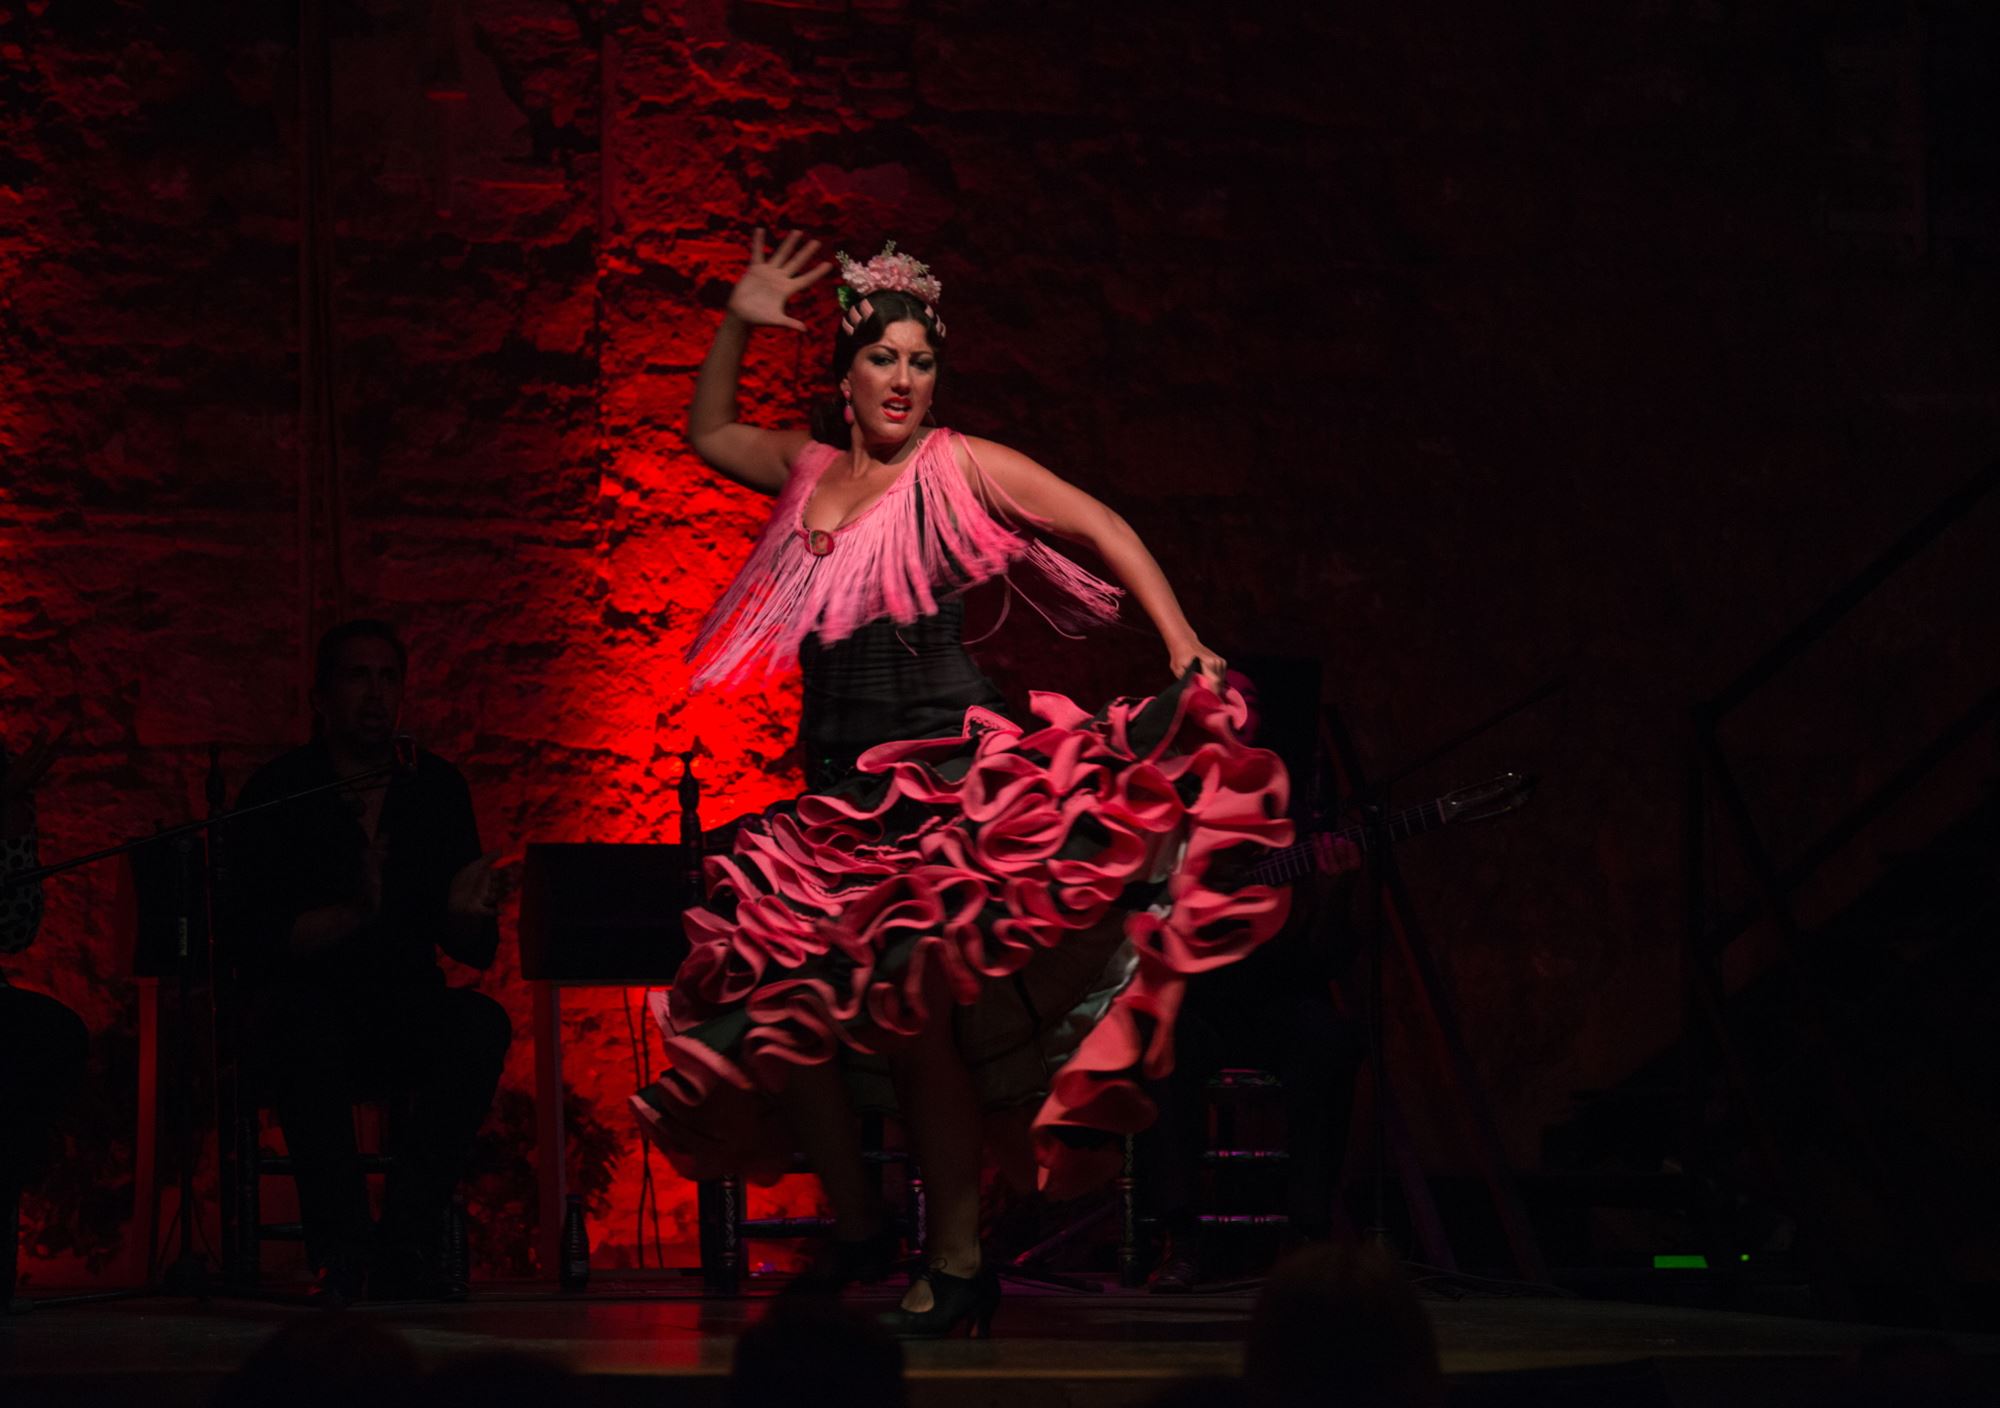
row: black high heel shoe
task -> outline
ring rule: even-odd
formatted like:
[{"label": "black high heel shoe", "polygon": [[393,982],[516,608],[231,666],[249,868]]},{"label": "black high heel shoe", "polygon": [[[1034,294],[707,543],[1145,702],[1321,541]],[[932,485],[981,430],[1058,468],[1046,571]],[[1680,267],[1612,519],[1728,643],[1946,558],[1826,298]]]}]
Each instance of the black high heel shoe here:
[{"label": "black high heel shoe", "polygon": [[973,1339],[991,1338],[992,1322],[1001,1297],[999,1278],[990,1266],[982,1266],[971,1278],[946,1274],[935,1264],[920,1269],[915,1279],[930,1283],[933,1303],[928,1310],[917,1312],[898,1307],[879,1316],[878,1323],[900,1338],[944,1338],[953,1334],[964,1324]]},{"label": "black high heel shoe", "polygon": [[893,1227],[885,1225],[870,1237],[855,1241],[830,1238],[822,1242],[809,1267],[788,1283],[781,1294],[804,1296],[835,1296],[848,1285],[859,1283],[873,1284],[886,1278],[899,1262],[900,1237]]}]

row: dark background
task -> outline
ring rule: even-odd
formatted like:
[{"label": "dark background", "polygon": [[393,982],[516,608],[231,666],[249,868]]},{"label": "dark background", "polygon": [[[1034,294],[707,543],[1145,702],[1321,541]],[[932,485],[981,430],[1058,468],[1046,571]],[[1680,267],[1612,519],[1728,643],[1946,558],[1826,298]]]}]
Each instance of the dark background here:
[{"label": "dark background", "polygon": [[[678,436],[692,377],[753,223],[798,226],[863,257],[893,236],[940,274],[953,338],[940,417],[1028,452],[1125,513],[1161,560],[1204,639],[1225,652],[1315,656],[1371,770],[1384,773],[1553,678],[1565,687],[1398,789],[1410,801],[1512,767],[1542,779],[1529,810],[1410,846],[1403,864],[1508,1156],[1534,1170],[1590,1090],[1677,1068],[1690,713],[1994,455],[2000,14],[1985,4],[972,3],[968,0],[374,0],[323,5],[3,0],[0,41],[0,719],[10,740],[59,722],[71,732],[41,801],[48,852],[73,852],[190,812],[214,740],[232,784],[304,733],[303,658],[316,631],[345,613],[390,616],[413,644],[411,730],[469,773],[489,843],[673,836],[672,750],[705,740],[718,819],[793,789],[791,689],[686,701],[680,653],[766,508],[694,463]],[[1973,1191],[2000,1166],[1976,1081],[1991,967],[1933,943],[1919,985],[1891,1022],[1849,1010],[1896,1058],[1739,1012],[1794,1063],[1767,1052],[1790,1186],[1745,1180],[1869,1276],[1993,1281],[2000,1247]],[[1993,686],[1996,506],[1983,501],[1729,720],[1723,737],[1771,850],[1792,858]],[[1808,936],[1974,806],[1996,763],[1991,727],[1976,732],[1798,887]],[[107,870],[55,882],[42,941],[12,972],[84,1011],[117,1087],[133,1021]],[[600,1241],[629,1256],[641,1161],[622,1102],[636,1079],[622,992],[571,998],[569,1079],[616,1138]],[[1019,614],[981,655],[1008,689],[1061,688],[1089,704],[1164,682],[1162,650],[1142,627],[1070,645]],[[1476,1166],[1421,1003],[1391,970],[1397,1077],[1428,1164],[1445,1175]],[[758,335],[745,414],[779,424],[820,387],[833,307],[811,297],[812,336]],[[76,1187],[30,1215],[92,1228],[42,1241],[52,1276],[116,1254],[120,1212]],[[104,1096],[71,1154],[92,1188],[130,1177],[126,1111]],[[1682,1153],[1671,1106],[1626,1123],[1662,1132],[1572,1148],[1582,1164],[1650,1169]],[[1825,1088],[1821,1046],[1861,1066],[1867,1089],[1835,1118],[1788,1123],[1784,1090]],[[485,983],[517,1014],[512,1087],[528,1085],[527,1002],[510,949]],[[1755,924],[1727,955],[1733,988],[1773,971],[1778,931]],[[1738,847],[1720,835],[1711,908],[1738,909],[1752,894]],[[1910,1156],[1886,1178],[1858,1171],[1849,1115]],[[1598,1221],[1596,1250],[1656,1251],[1670,1231]],[[1729,1170],[1748,1139],[1726,1093],[1706,1108]],[[668,1240],[686,1237],[686,1191],[669,1180]],[[324,52],[327,98],[301,81]]]}]

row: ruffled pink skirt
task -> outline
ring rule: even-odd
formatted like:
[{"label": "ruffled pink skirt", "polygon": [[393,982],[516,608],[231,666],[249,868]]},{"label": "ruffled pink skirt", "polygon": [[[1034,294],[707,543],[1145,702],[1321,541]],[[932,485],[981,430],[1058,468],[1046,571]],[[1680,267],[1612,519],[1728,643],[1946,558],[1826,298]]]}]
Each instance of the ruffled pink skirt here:
[{"label": "ruffled pink skirt", "polygon": [[[1250,863],[1292,840],[1287,779],[1279,759],[1236,738],[1244,703],[1192,675],[1152,699],[1115,701],[1093,717],[1057,693],[1031,696],[1036,729],[974,707],[958,736],[886,743],[864,753],[854,777],[745,823],[730,854],[708,860],[710,905],[685,917],[693,947],[671,990],[654,998],[672,1069],[632,1098],[644,1129],[686,1177],[736,1173],[764,1183],[791,1170],[793,1145],[772,1100],[798,1065],[867,1063],[950,1014],[936,998],[970,1009],[999,996],[1037,992],[1041,1015],[1068,1017],[1071,1033],[1039,1071],[1032,1135],[1042,1188],[1060,1198],[1082,1192],[1118,1171],[1124,1136],[1146,1127],[1154,1112],[1141,1087],[1172,1069],[1174,1020],[1188,977],[1238,960],[1276,933],[1287,915],[1289,892],[1249,880]],[[1102,963],[1107,937],[1120,962]]]}]

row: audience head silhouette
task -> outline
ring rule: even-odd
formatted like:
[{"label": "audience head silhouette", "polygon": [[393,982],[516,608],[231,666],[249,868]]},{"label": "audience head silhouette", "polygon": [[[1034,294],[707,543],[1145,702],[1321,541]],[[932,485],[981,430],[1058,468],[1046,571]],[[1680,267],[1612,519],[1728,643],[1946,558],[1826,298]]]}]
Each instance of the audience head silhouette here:
[{"label": "audience head silhouette", "polygon": [[1280,1264],[1267,1283],[1254,1311],[1247,1349],[1246,1376],[1252,1398],[1276,1408],[1329,1402],[1329,1386],[1338,1386],[1338,1403],[1373,1408],[1436,1408],[1445,1398],[1433,1331],[1428,1316],[1394,1260],[1381,1247],[1321,1245],[1305,1249]]},{"label": "audience head silhouette", "polygon": [[736,1346],[726,1402],[730,1408],[850,1408],[906,1408],[902,1346],[878,1326],[831,1300],[780,1298],[760,1322],[743,1335]]},{"label": "audience head silhouette", "polygon": [[401,1337],[379,1322],[364,1317],[327,1314],[297,1319],[279,1329],[216,1389],[214,1408],[260,1408],[279,1403],[291,1408],[349,1408],[355,1404],[389,1408],[412,1401],[420,1372],[415,1354]]},{"label": "audience head silhouette", "polygon": [[427,1380],[423,1391],[427,1402],[437,1405],[476,1405],[480,1408],[557,1408],[566,1403],[579,1401],[578,1384],[569,1370],[561,1365],[520,1351],[498,1350],[465,1356],[439,1367]]}]

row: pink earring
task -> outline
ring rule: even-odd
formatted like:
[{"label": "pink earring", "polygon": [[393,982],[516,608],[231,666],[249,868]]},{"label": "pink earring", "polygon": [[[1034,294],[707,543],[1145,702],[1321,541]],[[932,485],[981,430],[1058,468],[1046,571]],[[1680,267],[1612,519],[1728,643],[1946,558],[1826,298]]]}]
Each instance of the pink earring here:
[{"label": "pink earring", "polygon": [[853,407],[851,401],[851,397],[844,393],[844,420],[848,425],[852,425],[855,419]]}]

